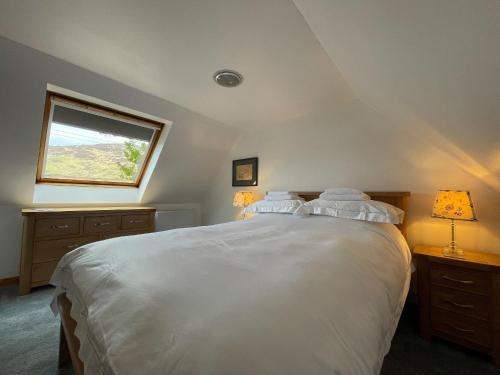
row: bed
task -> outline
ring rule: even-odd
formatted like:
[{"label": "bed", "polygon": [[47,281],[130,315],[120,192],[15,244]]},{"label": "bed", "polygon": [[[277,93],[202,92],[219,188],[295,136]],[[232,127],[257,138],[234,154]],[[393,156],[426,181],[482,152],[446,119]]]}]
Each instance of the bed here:
[{"label": "bed", "polygon": [[[397,226],[386,224],[317,216],[302,217],[282,214],[261,214],[251,219],[204,227],[188,228],[108,240],[87,245],[68,254],[61,260],[51,281],[57,288],[52,306],[61,316],[59,364],[72,360],[77,375],[140,374],[378,374],[388,351],[407,295],[411,271],[411,256],[405,240],[405,223]],[[368,192],[369,196],[406,210],[408,192]],[[308,200],[317,198],[318,192],[301,192],[301,196]]]}]

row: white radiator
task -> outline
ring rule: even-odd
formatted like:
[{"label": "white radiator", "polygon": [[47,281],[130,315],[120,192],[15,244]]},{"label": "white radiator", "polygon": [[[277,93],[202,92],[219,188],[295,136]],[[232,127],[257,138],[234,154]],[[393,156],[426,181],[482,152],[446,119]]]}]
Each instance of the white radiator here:
[{"label": "white radiator", "polygon": [[191,209],[179,209],[177,210],[161,210],[156,212],[156,231],[162,231],[170,229],[189,227],[196,226],[196,214],[195,210]]}]

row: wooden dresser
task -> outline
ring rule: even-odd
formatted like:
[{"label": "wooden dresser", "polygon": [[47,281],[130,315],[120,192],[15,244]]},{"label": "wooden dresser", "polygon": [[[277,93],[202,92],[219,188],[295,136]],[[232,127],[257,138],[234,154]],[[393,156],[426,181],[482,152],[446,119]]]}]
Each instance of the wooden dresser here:
[{"label": "wooden dresser", "polygon": [[60,208],[38,209],[22,209],[23,220],[24,218],[19,287],[20,294],[26,294],[30,292],[31,288],[48,284],[52,274],[60,258],[65,254],[85,244],[109,238],[153,232],[155,228],[155,208],[145,207],[90,207],[88,208]]},{"label": "wooden dresser", "polygon": [[441,247],[417,245],[413,251],[417,261],[419,307],[420,311],[420,331],[422,336],[427,339],[436,336],[491,355],[494,363],[500,366],[500,255],[488,253],[466,251],[464,260],[443,257]]}]

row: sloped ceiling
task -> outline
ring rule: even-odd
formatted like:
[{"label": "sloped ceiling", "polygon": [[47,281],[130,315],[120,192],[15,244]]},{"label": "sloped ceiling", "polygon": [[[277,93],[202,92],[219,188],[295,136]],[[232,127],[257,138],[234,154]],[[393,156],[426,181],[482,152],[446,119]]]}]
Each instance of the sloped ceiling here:
[{"label": "sloped ceiling", "polygon": [[[418,0],[375,0],[293,0],[326,51],[357,96],[367,104],[391,118],[410,134],[433,145],[433,150],[448,154],[453,162],[449,171],[458,166],[500,192],[500,0]],[[419,164],[436,159],[425,150],[415,150]]]},{"label": "sloped ceiling", "polygon": [[[433,147],[406,151],[420,156],[413,162],[428,164],[427,172],[432,171],[434,160],[433,153],[446,153],[453,162],[451,170],[458,166],[499,192],[500,150],[498,131],[500,120],[500,47],[500,2],[496,0],[400,0],[230,0],[133,1],[129,0],[56,0],[36,1],[0,0],[0,35],[19,42],[117,81],[175,103],[228,125],[248,129],[256,125],[270,126],[330,107],[343,105],[341,100],[354,96],[392,120],[390,124]],[[212,80],[212,73],[223,66],[239,70],[246,78],[240,87],[233,89],[217,87]],[[185,178],[193,173],[191,169],[182,169]],[[180,142],[171,147],[184,148]],[[173,156],[170,168],[177,164]]]},{"label": "sloped ceiling", "polygon": [[[36,1],[0,0],[0,35],[44,52],[143,91],[173,102],[228,125],[246,128],[259,123],[279,123],[306,111],[310,111],[345,94],[348,90],[340,76],[291,0],[177,0],[173,1],[99,0],[56,0]],[[212,81],[213,73],[222,68],[233,68],[243,74],[245,82],[236,89],[221,88]]]}]

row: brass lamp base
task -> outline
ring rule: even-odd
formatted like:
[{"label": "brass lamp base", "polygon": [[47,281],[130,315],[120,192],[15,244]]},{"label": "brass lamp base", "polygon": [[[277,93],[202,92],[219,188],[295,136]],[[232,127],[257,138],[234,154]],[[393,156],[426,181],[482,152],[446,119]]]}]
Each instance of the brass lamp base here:
[{"label": "brass lamp base", "polygon": [[462,259],[464,258],[464,254],[463,250],[456,247],[455,236],[455,220],[451,218],[451,243],[447,246],[443,248],[443,255],[446,257]]},{"label": "brass lamp base", "polygon": [[452,246],[450,245],[443,248],[443,255],[446,257],[462,259],[464,258],[464,253],[462,249],[457,248],[454,246]]}]

